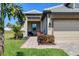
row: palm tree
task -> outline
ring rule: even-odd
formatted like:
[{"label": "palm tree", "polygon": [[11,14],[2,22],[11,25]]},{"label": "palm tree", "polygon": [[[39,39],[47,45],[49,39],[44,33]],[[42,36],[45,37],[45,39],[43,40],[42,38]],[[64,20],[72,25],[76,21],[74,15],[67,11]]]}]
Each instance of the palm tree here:
[{"label": "palm tree", "polygon": [[22,25],[24,20],[25,20],[25,17],[23,13],[22,12],[23,10],[21,9],[23,8],[15,4],[8,3],[5,3],[1,4],[2,9],[1,7],[2,15],[1,13],[3,21],[7,15],[10,21],[13,16],[14,20],[16,17],[21,25]]},{"label": "palm tree", "polygon": [[[22,14],[22,10],[23,12],[22,7],[18,6],[17,4],[7,3],[2,3],[1,6],[1,18],[0,22],[1,20],[0,24],[1,28],[0,26],[0,30],[2,34],[2,40],[4,40],[4,21],[7,15],[8,17],[8,19],[11,20],[12,16],[15,20],[17,18],[19,23],[20,23],[21,26],[24,22],[25,18],[25,17],[23,13]],[[4,51],[4,42],[2,42],[3,44],[2,50]]]}]

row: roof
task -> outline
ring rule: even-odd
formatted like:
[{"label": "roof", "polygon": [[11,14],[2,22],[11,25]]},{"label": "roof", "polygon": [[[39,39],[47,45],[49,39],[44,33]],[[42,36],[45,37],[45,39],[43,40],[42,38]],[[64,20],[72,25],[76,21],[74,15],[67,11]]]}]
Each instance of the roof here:
[{"label": "roof", "polygon": [[29,10],[31,11],[23,12],[25,14],[36,14],[43,13],[37,10]]},{"label": "roof", "polygon": [[63,5],[65,4],[60,4],[62,5],[57,5],[57,6],[44,9],[45,10],[50,10],[52,12],[79,12],[79,8],[69,8],[65,6]]},{"label": "roof", "polygon": [[55,6],[52,7],[46,8],[43,10],[50,10],[56,8],[63,6],[63,4]]},{"label": "roof", "polygon": [[55,6],[49,8],[45,8],[41,19],[45,19],[43,18],[47,15],[45,14],[51,13],[49,14],[56,13],[79,13],[79,8],[69,8],[63,4]]}]

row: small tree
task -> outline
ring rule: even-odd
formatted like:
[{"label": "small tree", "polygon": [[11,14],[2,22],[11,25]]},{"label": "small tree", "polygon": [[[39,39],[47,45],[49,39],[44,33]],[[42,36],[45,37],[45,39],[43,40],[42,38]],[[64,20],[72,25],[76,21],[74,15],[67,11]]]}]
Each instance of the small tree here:
[{"label": "small tree", "polygon": [[16,24],[12,26],[14,27],[12,28],[15,34],[14,33],[14,37],[15,39],[22,38],[23,37],[22,33],[23,34],[21,30],[22,26],[22,24],[21,26],[19,22],[16,22]]}]

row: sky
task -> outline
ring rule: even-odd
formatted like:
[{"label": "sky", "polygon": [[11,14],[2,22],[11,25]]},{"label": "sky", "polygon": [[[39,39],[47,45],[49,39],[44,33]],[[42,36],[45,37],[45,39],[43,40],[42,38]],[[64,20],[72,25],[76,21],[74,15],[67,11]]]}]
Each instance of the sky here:
[{"label": "sky", "polygon": [[[34,10],[42,11],[41,12],[46,8],[52,7],[58,5],[62,4],[60,3],[25,3],[21,4],[17,4],[20,5],[22,8],[24,13],[25,12],[35,9]],[[15,23],[17,20],[13,18],[12,18],[10,22],[8,19],[8,17],[6,17],[4,21],[5,26],[4,24],[5,27],[9,22],[13,24],[15,24]]]}]

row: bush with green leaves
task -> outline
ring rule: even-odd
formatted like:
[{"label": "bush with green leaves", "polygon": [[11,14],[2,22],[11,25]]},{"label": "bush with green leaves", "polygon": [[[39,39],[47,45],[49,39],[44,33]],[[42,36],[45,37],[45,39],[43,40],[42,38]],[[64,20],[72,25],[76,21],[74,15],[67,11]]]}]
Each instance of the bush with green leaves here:
[{"label": "bush with green leaves", "polygon": [[15,32],[14,38],[16,39],[24,37],[23,36],[23,32],[21,30],[21,26],[15,26],[14,24],[13,28],[14,34]]}]

